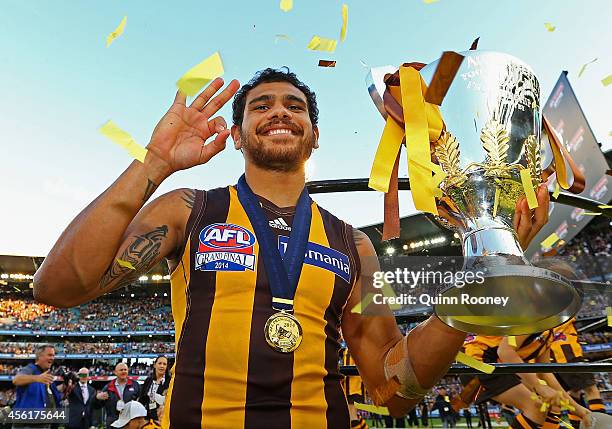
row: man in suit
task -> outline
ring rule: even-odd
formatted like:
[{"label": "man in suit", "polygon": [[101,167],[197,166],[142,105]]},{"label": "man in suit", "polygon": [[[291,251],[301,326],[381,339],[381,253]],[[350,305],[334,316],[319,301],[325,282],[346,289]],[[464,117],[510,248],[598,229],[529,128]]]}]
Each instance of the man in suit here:
[{"label": "man in suit", "polygon": [[95,395],[95,389],[88,383],[89,379],[89,370],[86,368],[82,368],[77,372],[78,381],[67,395],[69,411],[69,422],[66,429],[89,429],[92,425],[92,406]]}]

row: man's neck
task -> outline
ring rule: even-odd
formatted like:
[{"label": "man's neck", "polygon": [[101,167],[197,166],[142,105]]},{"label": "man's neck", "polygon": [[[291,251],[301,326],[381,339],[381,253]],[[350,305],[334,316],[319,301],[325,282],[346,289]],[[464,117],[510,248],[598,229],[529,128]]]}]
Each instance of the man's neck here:
[{"label": "man's neck", "polygon": [[281,172],[262,169],[248,162],[245,168],[245,174],[248,185],[254,193],[268,200],[279,207],[288,207],[297,205],[297,202],[305,184],[305,173],[303,167],[293,172]]},{"label": "man's neck", "polygon": [[123,385],[127,383],[127,379],[123,380],[117,379],[117,384],[119,384]]}]

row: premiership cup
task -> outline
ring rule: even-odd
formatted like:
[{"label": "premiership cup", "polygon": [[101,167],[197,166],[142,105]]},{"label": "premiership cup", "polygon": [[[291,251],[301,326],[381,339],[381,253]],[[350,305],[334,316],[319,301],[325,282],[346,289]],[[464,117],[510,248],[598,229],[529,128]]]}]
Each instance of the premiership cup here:
[{"label": "premiership cup", "polygon": [[[540,91],[538,80],[529,66],[507,54],[474,50],[461,53],[464,57],[439,109],[443,127],[438,139],[430,142],[432,161],[440,166],[446,175],[439,187],[443,193],[436,199],[437,221],[460,234],[464,259],[463,271],[480,271],[484,276],[483,284],[473,283],[460,288],[453,285],[443,285],[438,292],[444,297],[455,299],[442,301],[453,303],[434,305],[434,312],[445,323],[460,330],[487,335],[517,335],[535,333],[560,325],[575,315],[581,305],[581,295],[568,280],[558,273],[531,265],[524,255],[513,227],[517,201],[525,196],[521,171],[530,186],[534,188],[542,182],[542,161]],[[372,70],[368,77],[370,94],[381,112],[386,118],[385,101],[388,97],[384,80],[398,68],[385,67]],[[463,303],[462,295],[473,298],[484,297],[509,297],[507,306]],[[420,72],[425,84],[429,86],[439,61],[423,66]]]}]

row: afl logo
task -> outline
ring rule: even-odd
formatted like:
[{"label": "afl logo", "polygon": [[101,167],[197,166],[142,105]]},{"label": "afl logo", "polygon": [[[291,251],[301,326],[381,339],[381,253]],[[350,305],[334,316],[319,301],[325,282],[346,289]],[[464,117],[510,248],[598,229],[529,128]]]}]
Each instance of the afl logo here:
[{"label": "afl logo", "polygon": [[239,225],[226,223],[217,223],[208,226],[202,230],[199,235],[199,248],[195,255],[195,269],[203,271],[242,271],[249,270],[254,271],[256,259],[254,245],[255,247],[256,239],[254,233]]},{"label": "afl logo", "polygon": [[202,245],[209,248],[226,250],[235,249],[245,249],[253,246],[255,242],[255,235],[248,230],[238,225],[232,224],[219,223],[210,225],[201,231],[199,238]]}]

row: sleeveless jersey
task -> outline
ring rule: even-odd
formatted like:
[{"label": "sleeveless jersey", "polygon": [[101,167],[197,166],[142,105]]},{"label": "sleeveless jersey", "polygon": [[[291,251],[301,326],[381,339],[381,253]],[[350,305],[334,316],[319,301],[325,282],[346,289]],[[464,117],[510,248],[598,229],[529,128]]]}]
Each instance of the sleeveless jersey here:
[{"label": "sleeveless jersey", "polygon": [[[346,376],[343,385],[344,390],[347,397],[353,395],[364,395],[364,388],[362,380],[360,376]],[[342,355],[342,364],[345,366],[352,366],[356,365],[354,360],[348,349],[349,348],[345,348]]]},{"label": "sleeveless jersey", "polygon": [[583,353],[582,348],[578,340],[578,335],[574,324],[577,319],[573,318],[569,321],[553,329],[554,338],[551,347],[551,361],[558,363],[581,362],[583,358]]},{"label": "sleeveless jersey", "polygon": [[[464,344],[466,354],[473,357],[478,360],[488,363],[498,363],[498,358],[497,350],[504,337],[500,336],[490,336],[478,335],[469,337]],[[553,337],[551,329],[540,333],[529,335],[516,351],[522,360],[526,362],[542,355],[550,346]]]},{"label": "sleeveless jersey", "polygon": [[[294,299],[294,314],[303,328],[303,341],[293,353],[281,353],[271,348],[263,337],[266,320],[275,312],[258,241],[248,217],[239,201],[235,186],[196,192],[195,204],[186,227],[187,238],[179,265],[171,275],[172,311],[175,324],[176,360],[173,377],[168,393],[162,427],[175,429],[258,428],[274,429],[301,428],[349,428],[348,405],[341,386],[342,376],[339,371],[340,325],[344,308],[359,274],[359,260],[353,237],[352,228],[312,202],[312,219],[304,262]],[[279,208],[267,200],[259,198],[282,255],[287,245],[295,208]]]}]

